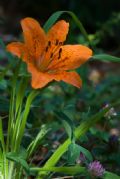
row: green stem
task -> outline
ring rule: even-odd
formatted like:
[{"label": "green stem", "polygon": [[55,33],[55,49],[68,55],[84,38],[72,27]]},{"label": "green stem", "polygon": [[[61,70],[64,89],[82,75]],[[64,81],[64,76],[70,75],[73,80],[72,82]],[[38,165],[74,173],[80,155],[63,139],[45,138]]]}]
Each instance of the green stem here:
[{"label": "green stem", "polygon": [[2,147],[2,149],[5,153],[5,147],[4,136],[3,131],[2,118],[0,116],[0,140]]},{"label": "green stem", "polygon": [[29,95],[26,102],[25,109],[23,113],[23,115],[20,126],[19,125],[18,132],[16,138],[15,147],[15,151],[19,150],[20,145],[22,138],[24,134],[25,127],[28,115],[30,111],[31,104],[34,99],[39,93],[39,91],[35,90],[33,90]]},{"label": "green stem", "polygon": [[14,104],[15,94],[15,90],[14,88],[11,94],[10,104],[9,115],[8,128],[7,135],[6,150],[7,152],[9,149],[9,144],[11,139],[10,138],[11,135],[14,127],[14,122],[13,124],[14,118]]},{"label": "green stem", "polygon": [[35,138],[29,145],[27,149],[27,159],[29,159],[29,158],[34,152],[38,147],[41,141],[51,129],[47,127],[49,126],[46,125],[42,125],[40,131]]},{"label": "green stem", "polygon": [[89,43],[91,43],[91,42],[87,33],[87,32],[81,22],[75,14],[71,11],[58,11],[54,13],[53,13],[46,22],[43,28],[44,28],[47,33],[48,31],[58,18],[64,13],[66,13],[70,15],[80,30],[81,32]]},{"label": "green stem", "polygon": [[77,166],[71,166],[67,167],[66,166],[62,167],[50,167],[36,168],[38,167],[32,168],[29,170],[32,172],[39,172],[44,171],[51,172],[49,171],[54,172],[60,172],[65,173],[70,175],[74,175],[80,173],[82,173],[86,172],[86,171],[85,167]]},{"label": "green stem", "polygon": [[13,86],[11,90],[11,96],[10,103],[9,116],[8,127],[7,136],[6,149],[7,153],[9,150],[10,145],[9,147],[9,145],[11,141],[11,137],[13,133],[14,127],[15,113],[15,102],[16,88],[16,83],[19,72],[20,66],[21,65],[21,61],[20,60],[16,67],[16,69],[11,81],[12,86]]},{"label": "green stem", "polygon": [[13,173],[15,163],[11,161],[9,163],[9,174],[8,179],[13,179],[13,175],[14,171]]},{"label": "green stem", "polygon": [[3,154],[3,158],[4,162],[3,160],[4,170],[4,178],[7,179],[8,179],[9,174],[8,161],[6,158],[6,156],[4,152]]},{"label": "green stem", "polygon": [[89,38],[88,34],[81,22],[78,18],[73,12],[69,11],[64,11],[67,12],[70,16],[71,14],[71,16],[76,24],[79,28],[81,32],[89,43],[91,43],[90,39]]},{"label": "green stem", "polygon": [[[81,137],[82,135],[86,133],[88,129],[92,126],[104,116],[106,112],[111,108],[109,107],[107,108],[106,108],[103,110],[99,112],[90,118],[82,122],[80,126],[76,128],[75,133],[75,138],[77,139]],[[47,168],[55,166],[58,161],[63,154],[67,151],[68,147],[71,142],[70,139],[67,139],[62,145],[61,144],[59,148],[58,146],[58,148],[48,160],[45,164],[44,167],[45,168]],[[40,179],[45,175],[47,175],[47,172],[40,172],[38,178],[36,179]]]},{"label": "green stem", "polygon": [[14,107],[15,109],[14,111],[15,115],[14,113],[15,117],[14,126],[14,130],[11,137],[11,146],[13,147],[12,149],[14,152],[15,145],[14,145],[16,142],[17,135],[21,124],[22,114],[23,101],[25,94],[25,90],[27,86],[28,82],[28,78],[23,77],[21,80],[18,90],[16,92],[16,99]]},{"label": "green stem", "polygon": [[3,173],[4,178],[7,179],[8,177],[8,161],[6,159],[5,151],[6,153],[5,149],[5,145],[4,136],[3,130],[2,119],[0,116],[0,141],[1,145],[0,152],[0,159],[2,171],[1,169],[1,176]]}]

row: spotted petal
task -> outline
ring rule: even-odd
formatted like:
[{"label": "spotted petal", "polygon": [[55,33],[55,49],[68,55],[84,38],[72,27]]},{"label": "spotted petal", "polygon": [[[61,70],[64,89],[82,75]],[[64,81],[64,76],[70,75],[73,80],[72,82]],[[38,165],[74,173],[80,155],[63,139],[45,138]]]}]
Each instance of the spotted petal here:
[{"label": "spotted petal", "polygon": [[49,41],[53,42],[51,43],[56,43],[57,41],[62,42],[64,42],[66,39],[67,33],[68,35],[69,27],[69,23],[65,22],[67,21],[61,20],[59,21],[54,25],[52,27],[48,32],[47,36]]},{"label": "spotted petal", "polygon": [[82,83],[80,76],[75,72],[65,72],[65,71],[57,73],[46,73],[38,71],[32,64],[28,64],[28,70],[32,75],[32,79],[31,84],[34,89],[36,89],[41,88],[45,86],[50,82],[54,80],[59,81],[63,81],[79,88],[81,87]]},{"label": "spotted petal", "polygon": [[87,61],[92,55],[92,50],[85,46],[81,45],[65,45],[61,47],[61,56],[59,59],[59,52],[57,57],[57,54],[54,60],[53,58],[53,60],[50,65],[49,64],[48,70],[72,70],[77,68]]},{"label": "spotted petal", "polygon": [[21,22],[25,43],[27,47],[30,52],[28,53],[31,53],[31,57],[34,54],[35,59],[38,59],[45,48],[47,42],[45,33],[43,29],[41,27],[37,21],[32,18],[26,17],[28,18],[24,18]]}]

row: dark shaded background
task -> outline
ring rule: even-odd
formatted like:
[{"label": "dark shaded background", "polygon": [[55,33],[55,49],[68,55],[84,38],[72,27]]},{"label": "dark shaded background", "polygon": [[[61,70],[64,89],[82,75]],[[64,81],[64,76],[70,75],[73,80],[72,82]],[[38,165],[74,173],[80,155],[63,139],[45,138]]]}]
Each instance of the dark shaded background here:
[{"label": "dark shaded background", "polygon": [[5,19],[6,23],[10,25],[6,30],[7,31],[13,30],[12,27],[17,26],[16,21],[18,24],[18,19],[20,19],[24,17],[29,16],[39,19],[43,24],[51,14],[56,11],[61,10],[69,10],[74,12],[80,18],[83,23],[88,29],[88,31],[93,32],[103,23],[110,18],[113,13],[118,12],[119,12],[120,8],[120,1],[118,0],[90,0],[92,1],[86,0],[1,0],[0,3],[0,14],[1,18]]},{"label": "dark shaded background", "polygon": [[[50,15],[56,11],[61,10],[68,10],[72,11],[76,14],[83,24],[88,33],[95,34],[97,39],[97,45],[107,50],[113,51],[117,49],[117,51],[119,50],[120,46],[120,34],[119,36],[120,28],[120,12],[119,14],[120,6],[120,0],[90,0],[92,1],[86,0],[1,0],[0,3],[0,36],[3,34],[13,34],[17,37],[21,31],[20,24],[20,20],[25,17],[29,16],[35,18],[40,21],[41,25],[43,25]],[[72,27],[73,31],[77,29],[75,32],[80,33],[78,29],[72,24]],[[60,18],[69,18],[67,17],[69,16],[65,15],[64,16]],[[73,38],[75,42],[75,39],[74,35],[73,33]],[[116,51],[114,54],[117,55]],[[78,41],[78,43],[82,43],[80,42]]]}]

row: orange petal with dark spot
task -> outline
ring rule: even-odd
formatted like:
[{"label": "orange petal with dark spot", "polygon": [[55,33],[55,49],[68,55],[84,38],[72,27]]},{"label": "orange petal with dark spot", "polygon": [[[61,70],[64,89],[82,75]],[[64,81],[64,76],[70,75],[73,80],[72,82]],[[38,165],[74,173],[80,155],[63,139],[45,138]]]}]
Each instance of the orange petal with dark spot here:
[{"label": "orange petal with dark spot", "polygon": [[32,75],[32,80],[31,84],[34,89],[36,89],[41,88],[45,86],[50,82],[54,80],[59,81],[63,81],[79,88],[81,87],[82,83],[80,76],[75,72],[65,72],[65,71],[53,74],[46,73],[42,72],[39,72],[32,64],[28,64],[28,70]]},{"label": "orange petal with dark spot", "polygon": [[42,62],[42,66],[47,66],[51,60],[51,58],[50,60],[52,54],[56,53],[58,49],[59,51],[60,47],[61,46],[62,46],[64,41],[66,40],[66,37],[68,33],[69,29],[69,23],[65,22],[67,21],[61,20],[59,21],[54,25],[51,28],[48,32],[47,34],[48,44],[50,41],[50,46],[48,46],[48,50],[44,57],[46,59]]},{"label": "orange petal with dark spot", "polygon": [[48,68],[48,70],[72,70],[77,68],[87,61],[92,55],[92,50],[85,46],[81,45],[65,45],[60,48],[62,48],[61,57],[59,60],[57,54],[56,57],[51,63]]},{"label": "orange petal with dark spot", "polygon": [[34,54],[35,59],[38,59],[45,48],[47,42],[46,35],[44,31],[41,27],[39,23],[35,20],[32,18],[26,17],[28,18],[24,18],[21,22],[25,43],[29,50],[30,50],[31,54]]},{"label": "orange petal with dark spot", "polygon": [[47,35],[48,39],[48,41],[50,41],[55,44],[56,42],[56,40],[60,42],[64,42],[66,39],[67,33],[68,35],[69,27],[69,23],[65,22],[67,21],[61,20],[59,21],[54,25],[52,26],[50,30],[49,30]]}]

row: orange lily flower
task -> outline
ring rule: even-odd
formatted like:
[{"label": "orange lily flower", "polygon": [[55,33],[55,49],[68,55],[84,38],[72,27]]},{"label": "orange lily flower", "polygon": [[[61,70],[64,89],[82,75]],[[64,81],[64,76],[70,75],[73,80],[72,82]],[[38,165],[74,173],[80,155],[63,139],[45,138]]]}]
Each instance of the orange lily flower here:
[{"label": "orange lily flower", "polygon": [[58,21],[48,32],[47,34],[46,34],[37,21],[32,18],[27,17],[29,18],[24,18],[21,22],[22,30],[23,28],[24,43],[20,42],[13,42],[7,45],[7,50],[13,54],[20,58],[22,56],[23,62],[24,60],[27,64],[28,70],[32,75],[32,81],[31,83],[32,87],[36,89],[41,88],[48,84],[50,82],[54,80],[59,81],[63,81],[67,83],[71,84],[79,88],[81,87],[82,82],[80,76],[74,71],[70,71],[68,70],[73,70],[78,67],[85,62],[92,56],[92,52],[89,48],[82,45],[63,45],[63,43],[66,39],[66,37],[68,33],[69,27],[69,23],[63,20]]}]

